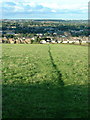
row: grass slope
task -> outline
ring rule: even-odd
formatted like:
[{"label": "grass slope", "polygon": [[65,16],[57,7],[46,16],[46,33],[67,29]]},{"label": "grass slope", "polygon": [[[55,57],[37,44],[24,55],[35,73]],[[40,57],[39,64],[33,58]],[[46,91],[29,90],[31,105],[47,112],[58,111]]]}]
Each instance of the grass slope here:
[{"label": "grass slope", "polygon": [[34,45],[27,44],[27,45],[24,44],[20,45],[16,45],[10,44],[12,45],[3,45],[2,48],[2,53],[3,51],[2,58],[3,63],[2,66],[3,90],[3,118],[84,118],[88,117],[88,89],[87,85],[88,73],[88,50],[87,46],[61,45],[62,44],[42,45],[38,44]]}]

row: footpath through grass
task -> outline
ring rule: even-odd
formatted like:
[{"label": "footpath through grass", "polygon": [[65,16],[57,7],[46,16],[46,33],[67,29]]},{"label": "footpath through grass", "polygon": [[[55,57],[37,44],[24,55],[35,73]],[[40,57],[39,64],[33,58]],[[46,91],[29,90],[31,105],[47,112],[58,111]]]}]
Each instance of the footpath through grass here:
[{"label": "footpath through grass", "polygon": [[88,115],[88,83],[88,50],[87,46],[61,45],[62,44],[42,45],[38,44],[34,45],[27,44],[17,45],[12,44],[10,45],[2,45],[3,48],[2,59],[3,64],[2,65],[3,90],[3,118],[86,118]]}]

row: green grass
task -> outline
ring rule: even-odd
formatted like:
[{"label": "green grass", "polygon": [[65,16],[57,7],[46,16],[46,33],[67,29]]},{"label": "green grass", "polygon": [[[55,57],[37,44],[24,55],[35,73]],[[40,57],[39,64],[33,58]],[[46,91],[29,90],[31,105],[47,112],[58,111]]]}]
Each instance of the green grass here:
[{"label": "green grass", "polygon": [[26,44],[18,45],[10,44],[4,45],[6,44],[2,45],[2,60],[3,62],[2,67],[3,89],[3,118],[84,118],[88,117],[88,47],[86,46],[71,45],[55,44],[50,45],[30,44],[24,45]]}]

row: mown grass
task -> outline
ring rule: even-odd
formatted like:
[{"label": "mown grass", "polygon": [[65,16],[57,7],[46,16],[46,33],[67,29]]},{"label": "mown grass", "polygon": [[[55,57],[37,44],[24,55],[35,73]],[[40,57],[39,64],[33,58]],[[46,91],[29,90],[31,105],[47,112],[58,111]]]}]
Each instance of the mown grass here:
[{"label": "mown grass", "polygon": [[29,45],[31,44],[23,45],[25,44],[19,45],[15,45],[11,44],[13,45],[3,45],[2,48],[2,53],[3,51],[2,58],[2,67],[3,89],[3,118],[84,118],[88,117],[88,50],[87,46],[61,45],[62,44],[44,45],[37,44]]}]

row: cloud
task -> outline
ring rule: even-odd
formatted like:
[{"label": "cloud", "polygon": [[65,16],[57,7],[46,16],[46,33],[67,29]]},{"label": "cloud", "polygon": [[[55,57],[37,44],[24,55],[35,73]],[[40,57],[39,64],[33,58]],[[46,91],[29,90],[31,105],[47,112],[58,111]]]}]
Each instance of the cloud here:
[{"label": "cloud", "polygon": [[[13,0],[8,0],[10,1],[6,0],[8,1],[6,3],[5,0],[4,1],[2,7],[3,11],[3,15],[4,17],[13,15],[20,16],[20,14],[23,14],[24,16],[27,15],[25,16],[29,15],[30,17],[31,13],[33,15],[39,14],[37,15],[42,16],[43,14],[47,14],[44,16],[52,15],[52,17],[56,16],[57,15],[62,16],[60,15],[67,14],[67,15],[74,14],[85,14],[83,15],[87,14],[88,10],[87,4],[85,4],[81,5],[80,3],[76,4],[72,4],[72,5],[68,3],[56,3],[56,2],[52,0],[54,2],[50,3],[52,2],[42,2],[43,0],[42,1],[37,3],[35,0],[33,0],[35,2],[18,2],[20,0],[17,0],[17,2],[14,1],[16,0],[11,1]],[[32,0],[30,0],[28,0],[30,1]]]},{"label": "cloud", "polygon": [[5,5],[15,6],[16,4],[17,3],[11,2],[4,2]]},{"label": "cloud", "polygon": [[[41,6],[43,5],[37,4],[32,6],[32,4],[27,4],[19,3],[15,4],[12,2],[5,2],[4,4],[3,2],[2,10],[3,8],[3,12],[9,13],[13,13],[17,12],[17,14],[20,12],[28,14],[26,13],[31,12],[36,13],[34,12],[38,13],[41,12],[39,13],[44,13],[51,12],[51,9],[47,7]],[[8,11],[7,12],[7,10],[8,10]]]},{"label": "cloud", "polygon": [[[3,7],[4,11],[5,9],[8,10],[6,9],[10,10],[10,9],[12,10],[7,12],[11,12],[12,11],[13,12],[18,11],[18,12],[22,10],[22,12],[29,12],[31,10],[35,12],[35,11],[46,12],[57,12],[57,13],[61,11],[63,11],[63,13],[70,12],[71,12],[71,13],[76,11],[78,13],[88,9],[87,6],[82,7],[79,5],[72,5],[70,8],[70,5],[62,5],[54,4],[52,3],[51,5],[44,3],[46,4],[38,3],[40,4],[35,3],[37,4],[33,3],[34,4],[30,3],[17,3],[17,4],[13,2],[4,2],[3,5],[2,9]],[[12,9],[13,7],[13,11]]]}]

